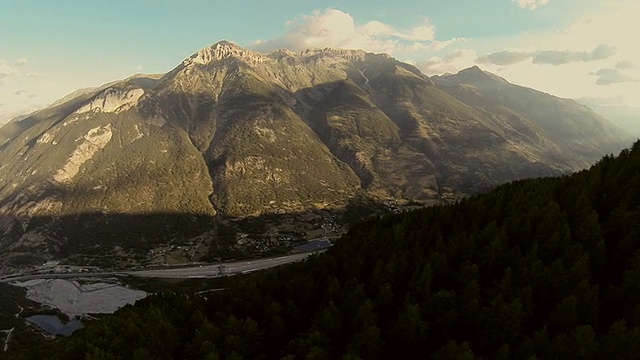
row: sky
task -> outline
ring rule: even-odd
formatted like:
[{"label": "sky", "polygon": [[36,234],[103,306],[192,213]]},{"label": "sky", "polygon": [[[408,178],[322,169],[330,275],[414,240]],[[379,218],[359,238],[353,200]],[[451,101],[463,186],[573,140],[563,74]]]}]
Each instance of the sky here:
[{"label": "sky", "polygon": [[267,52],[283,47],[297,52],[310,47],[339,47],[386,53],[416,66],[428,75],[451,73],[476,65],[515,83],[565,98],[586,98],[601,104],[640,106],[640,0],[346,0],[342,1],[308,0],[237,0],[233,1],[199,0],[0,0],[0,122],[18,114],[45,106],[77,89],[96,86],[138,73],[154,74],[167,72],[193,53],[220,40],[228,40],[251,49]]}]

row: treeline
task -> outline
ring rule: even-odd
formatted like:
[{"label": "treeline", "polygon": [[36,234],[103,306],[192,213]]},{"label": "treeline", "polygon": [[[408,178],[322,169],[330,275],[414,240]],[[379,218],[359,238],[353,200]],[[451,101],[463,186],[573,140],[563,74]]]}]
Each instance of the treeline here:
[{"label": "treeline", "polygon": [[485,195],[461,201],[455,205],[432,208],[369,220],[356,226],[327,253],[303,262],[241,279],[226,290],[199,296],[164,294],[152,296],[82,330],[72,336],[22,354],[9,354],[12,358],[93,359],[385,359],[545,359],[552,358],[619,359],[640,359],[640,141],[617,157],[607,156],[587,171],[561,178],[520,181],[505,185]]},{"label": "treeline", "polygon": [[19,319],[14,315],[20,313],[20,306],[17,302],[17,298],[24,295],[20,294],[22,289],[11,286],[5,283],[0,283],[0,330],[8,330],[17,325]]}]

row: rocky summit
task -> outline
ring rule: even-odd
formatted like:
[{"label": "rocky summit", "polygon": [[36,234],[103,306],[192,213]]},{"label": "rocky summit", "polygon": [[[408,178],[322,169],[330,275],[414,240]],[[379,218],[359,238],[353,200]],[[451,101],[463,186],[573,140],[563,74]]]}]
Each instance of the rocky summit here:
[{"label": "rocky summit", "polygon": [[585,106],[513,84],[475,67],[456,74],[429,78],[413,66],[384,55],[355,50],[313,49],[297,53],[281,50],[266,55],[223,41],[195,53],[163,76],[136,76],[95,89],[80,91],[51,107],[13,121],[0,128],[0,245],[3,253],[37,253],[49,258],[77,252],[109,253],[133,246],[143,248],[177,237],[193,237],[207,230],[214,215],[233,217],[273,213],[294,213],[320,208],[340,208],[358,193],[381,199],[422,202],[448,195],[461,196],[477,193],[501,183],[523,178],[557,175],[585,168],[605,154],[614,152],[632,143],[628,136]]}]

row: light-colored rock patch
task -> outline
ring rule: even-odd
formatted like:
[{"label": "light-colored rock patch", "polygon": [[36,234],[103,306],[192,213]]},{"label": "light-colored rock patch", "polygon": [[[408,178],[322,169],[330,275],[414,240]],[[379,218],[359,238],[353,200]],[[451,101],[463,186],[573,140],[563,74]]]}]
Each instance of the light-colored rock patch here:
[{"label": "light-colored rock patch", "polygon": [[194,64],[205,65],[217,60],[222,60],[228,58],[240,58],[244,60],[256,63],[259,62],[263,62],[269,59],[267,56],[261,53],[242,48],[234,44],[222,41],[197,52],[183,62],[183,63],[187,68]]},{"label": "light-colored rock patch", "polygon": [[246,156],[243,160],[231,163],[228,163],[225,175],[230,178],[237,177],[254,177],[259,182],[273,182],[278,183],[289,182],[288,178],[282,169],[275,167],[270,167],[267,163],[264,158],[256,156]]},{"label": "light-colored rock patch", "polygon": [[259,136],[269,142],[272,143],[276,141],[276,136],[275,132],[271,129],[263,127],[256,125],[254,128],[254,130],[258,136]]},{"label": "light-colored rock patch", "polygon": [[92,129],[83,137],[83,140],[69,158],[64,166],[54,174],[53,179],[60,183],[68,182],[75,177],[84,163],[92,158],[97,152],[105,147],[112,137],[112,129],[110,124]]},{"label": "light-colored rock patch", "polygon": [[139,124],[135,124],[134,126],[136,133],[135,138],[134,136],[133,141],[135,141],[143,137],[144,135],[144,134],[140,129],[138,125]]},{"label": "light-colored rock patch", "polygon": [[54,137],[50,134],[46,132],[36,141],[39,144],[44,144],[52,142],[53,138]]},{"label": "light-colored rock patch", "polygon": [[265,160],[261,157],[255,156],[248,156],[240,161],[235,162],[228,165],[227,170],[227,175],[237,175],[246,176],[247,172],[258,171],[263,170],[267,168]]},{"label": "light-colored rock patch", "polygon": [[139,88],[128,90],[109,88],[94,98],[76,111],[76,114],[81,114],[89,112],[114,112],[116,113],[124,111],[136,105],[144,93],[144,90]]}]

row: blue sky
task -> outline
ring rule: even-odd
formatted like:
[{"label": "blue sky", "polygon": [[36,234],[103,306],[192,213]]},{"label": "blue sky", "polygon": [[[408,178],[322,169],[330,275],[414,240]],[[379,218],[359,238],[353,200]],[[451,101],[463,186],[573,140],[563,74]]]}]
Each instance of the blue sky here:
[{"label": "blue sky", "polygon": [[416,65],[428,75],[458,71],[469,66],[478,65],[513,82],[565,97],[593,97],[605,102],[614,102],[640,106],[638,36],[640,28],[633,17],[640,12],[637,0],[495,0],[343,1],[281,0],[277,1],[147,0],[112,0],[108,1],[80,0],[0,0],[0,121],[12,114],[45,105],[79,88],[93,86],[139,73],[164,73],[201,48],[224,39],[261,51],[284,47],[297,51],[309,47],[346,47],[389,53],[399,59]]}]

